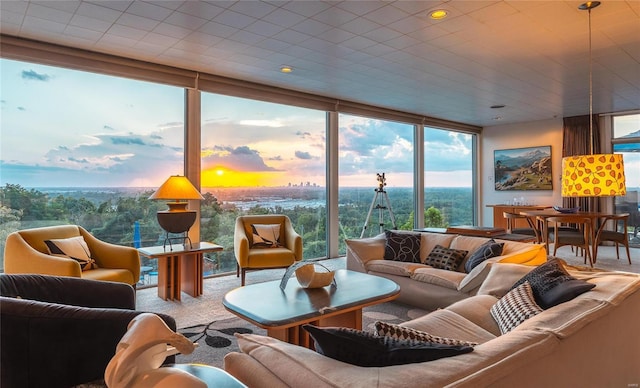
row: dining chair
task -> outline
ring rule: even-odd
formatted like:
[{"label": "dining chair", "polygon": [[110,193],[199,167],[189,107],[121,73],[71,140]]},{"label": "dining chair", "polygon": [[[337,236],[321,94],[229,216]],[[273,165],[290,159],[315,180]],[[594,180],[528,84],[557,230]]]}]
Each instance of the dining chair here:
[{"label": "dining chair", "polygon": [[[507,221],[507,233],[512,234],[520,234],[527,235],[535,237],[538,243],[542,242],[541,231],[536,226],[530,217],[516,213],[507,212],[503,212],[503,216]],[[529,226],[528,228],[524,227],[516,227],[516,221],[525,219]]]},{"label": "dining chair", "polygon": [[[592,223],[590,218],[574,214],[575,215],[569,215],[555,216],[546,218],[547,223],[553,225],[553,231],[548,238],[553,239],[554,247],[553,255],[555,256],[558,248],[567,245],[581,249],[586,264],[588,258],[591,267],[593,267],[594,261],[590,246],[594,238],[592,230]],[[575,225],[576,229],[564,227],[567,224]]]},{"label": "dining chair", "polygon": [[[617,259],[620,260],[619,249],[619,245],[622,244],[625,246],[629,264],[631,264],[629,245],[628,228],[629,213],[620,213],[622,214],[609,215],[603,218],[602,223],[596,234],[594,246],[593,261],[595,263],[597,259],[598,247],[602,241],[606,241],[615,242],[616,250]],[[614,230],[606,229],[607,224],[610,220],[612,222]],[[618,226],[622,225],[621,230]]]}]

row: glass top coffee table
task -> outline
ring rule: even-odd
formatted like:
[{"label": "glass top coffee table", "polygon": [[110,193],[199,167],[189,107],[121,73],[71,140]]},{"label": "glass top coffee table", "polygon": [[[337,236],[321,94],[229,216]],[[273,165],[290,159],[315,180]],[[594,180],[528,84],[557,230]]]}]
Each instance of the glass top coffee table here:
[{"label": "glass top coffee table", "polygon": [[313,289],[302,288],[294,277],[289,280],[284,291],[280,287],[280,280],[253,284],[235,289],[227,293],[223,299],[223,305],[229,311],[261,328],[266,329],[269,336],[300,346],[311,347],[310,337],[301,326],[306,323],[318,326],[335,326],[362,329],[362,308],[393,300],[399,296],[400,288],[396,283],[388,279],[358,272],[340,269],[335,272],[336,287],[330,286]]}]

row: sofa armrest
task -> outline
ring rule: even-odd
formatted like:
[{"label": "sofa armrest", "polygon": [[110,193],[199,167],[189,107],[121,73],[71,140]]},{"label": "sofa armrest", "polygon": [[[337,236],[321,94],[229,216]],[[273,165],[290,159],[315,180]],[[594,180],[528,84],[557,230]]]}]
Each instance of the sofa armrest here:
[{"label": "sofa armrest", "polygon": [[123,283],[92,280],[70,277],[63,277],[34,274],[5,274],[0,276],[0,295],[44,302],[87,307],[115,308],[135,310],[135,291],[132,286]]},{"label": "sofa armrest", "polygon": [[91,252],[91,256],[96,262],[99,267],[105,268],[126,269],[131,272],[134,280],[140,279],[140,260],[138,251],[135,248],[114,244],[99,240],[83,228],[79,227],[80,234],[83,236]]},{"label": "sofa armrest", "polygon": [[240,267],[246,267],[248,264],[249,244],[249,240],[247,236],[245,231],[244,226],[242,219],[238,217],[235,222],[234,237],[234,253],[237,261]]},{"label": "sofa armrest", "polygon": [[346,254],[346,259],[347,269],[366,273],[366,263],[371,260],[380,260],[384,259],[385,245],[386,241],[384,233],[371,238],[355,239],[346,239],[345,242],[347,247]]},{"label": "sofa armrest", "polygon": [[[130,321],[141,312],[131,310],[81,307],[19,299],[0,297],[2,308],[0,312],[0,339],[2,343],[0,350],[0,385],[4,387],[21,386],[73,386],[102,378],[108,363],[115,353],[116,346],[126,331]],[[171,329],[175,331],[175,319],[162,314],[163,319]],[[174,362],[173,356],[166,361]]]},{"label": "sofa armrest", "polygon": [[288,217],[284,219],[285,239],[285,246],[289,249],[294,252],[295,257],[295,261],[299,261],[303,259],[303,248],[302,237],[295,231],[291,222]]}]

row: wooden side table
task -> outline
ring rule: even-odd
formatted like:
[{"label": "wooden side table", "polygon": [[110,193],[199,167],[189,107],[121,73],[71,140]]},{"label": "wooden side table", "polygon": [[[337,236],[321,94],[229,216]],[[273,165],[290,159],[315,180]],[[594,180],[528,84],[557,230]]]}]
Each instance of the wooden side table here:
[{"label": "wooden side table", "polygon": [[158,260],[158,296],[165,300],[181,300],[181,292],[183,291],[194,297],[202,296],[203,290],[203,265],[204,253],[211,252],[222,251],[223,247],[219,245],[206,242],[199,242],[197,243],[183,245],[175,244],[171,247],[156,246],[139,248],[138,250],[141,255],[149,258]]}]

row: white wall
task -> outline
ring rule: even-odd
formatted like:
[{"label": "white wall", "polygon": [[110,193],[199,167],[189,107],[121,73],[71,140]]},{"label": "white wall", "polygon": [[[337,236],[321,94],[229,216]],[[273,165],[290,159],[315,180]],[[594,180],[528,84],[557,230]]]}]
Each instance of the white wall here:
[{"label": "white wall", "polygon": [[[479,180],[481,193],[480,226],[493,226],[493,209],[485,206],[493,204],[503,204],[509,201],[513,201],[513,197],[524,197],[528,203],[538,205],[562,205],[560,178],[561,178],[562,140],[563,120],[557,119],[523,123],[484,127],[481,138],[481,160]],[[496,191],[494,184],[494,150],[540,146],[546,146],[551,145],[553,190],[517,191]]]}]

